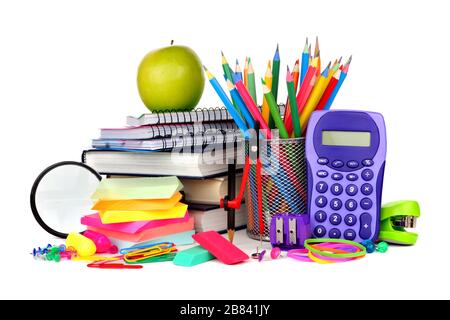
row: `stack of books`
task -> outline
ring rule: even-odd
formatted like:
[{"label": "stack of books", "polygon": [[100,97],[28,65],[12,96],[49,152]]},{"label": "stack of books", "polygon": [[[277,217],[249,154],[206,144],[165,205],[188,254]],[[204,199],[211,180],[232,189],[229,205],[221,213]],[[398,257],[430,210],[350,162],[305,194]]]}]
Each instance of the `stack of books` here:
[{"label": "stack of books", "polygon": [[93,149],[84,151],[82,157],[84,162],[92,167],[102,174],[127,175],[172,175],[190,177],[200,177],[220,175],[227,170],[226,159],[235,156],[217,152],[213,159],[209,153],[209,159],[204,159],[204,147],[213,145],[222,146],[228,144],[241,143],[242,135],[224,107],[216,109],[200,109],[189,112],[170,112],[154,114],[145,114],[137,118],[133,117],[127,117],[127,127],[112,129],[101,129],[100,138],[92,140]]},{"label": "stack of books", "polygon": [[113,244],[121,248],[129,247],[148,242],[161,242],[165,241],[172,242],[178,245],[184,245],[193,243],[192,236],[194,232],[194,220],[188,213],[188,206],[180,201],[182,197],[180,191],[183,187],[177,176],[167,177],[104,179],[100,182],[99,186],[91,197],[96,201],[92,209],[98,212],[82,217],[81,222],[87,229],[101,233],[109,237]]},{"label": "stack of books", "polygon": [[[215,109],[199,109],[189,112],[169,112],[156,114],[152,113],[144,114],[139,117],[127,117],[126,126],[122,128],[110,129],[101,129],[100,137],[92,141],[92,149],[83,151],[82,161],[101,174],[111,177],[168,176],[178,176],[184,185],[185,203],[189,204],[189,212],[195,220],[195,231],[213,230],[221,232],[226,230],[227,222],[227,213],[219,207],[220,199],[226,196],[228,164],[237,159],[244,159],[242,146],[243,136],[232,119],[225,107]],[[235,213],[236,229],[245,227],[247,220],[246,209],[244,205]],[[284,105],[280,105],[280,112],[284,112]],[[236,189],[240,186],[239,178],[236,183]],[[238,171],[242,169],[242,165],[237,165]]]}]

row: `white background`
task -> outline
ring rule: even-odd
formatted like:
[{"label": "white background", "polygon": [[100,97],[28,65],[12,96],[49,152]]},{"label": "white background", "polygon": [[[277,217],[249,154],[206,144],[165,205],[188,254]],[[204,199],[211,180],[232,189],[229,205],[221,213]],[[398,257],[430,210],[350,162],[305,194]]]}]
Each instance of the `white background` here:
[{"label": "white background", "polygon": [[[0,5],[0,44],[1,176],[1,236],[0,298],[224,298],[450,298],[449,255],[447,248],[449,224],[448,163],[449,129],[448,60],[450,53],[448,42],[448,10],[446,1],[216,1],[2,1]],[[238,56],[242,65],[246,54],[252,57],[257,77],[262,76],[268,59],[272,58],[276,44],[280,44],[283,80],[286,62],[291,65],[300,56],[306,36],[312,38],[319,35],[323,64],[342,55],[354,57],[349,74],[333,107],[378,111],[384,115],[388,133],[388,151],[383,200],[414,199],[420,201],[422,216],[418,222],[419,241],[415,247],[391,248],[387,254],[374,254],[357,262],[332,265],[307,264],[285,259],[260,263],[252,261],[242,265],[228,266],[213,262],[187,269],[167,263],[148,265],[142,270],[92,270],[79,263],[41,263],[33,260],[29,253],[32,248],[53,241],[35,222],[29,208],[29,191],[36,176],[48,165],[63,160],[79,160],[81,152],[99,134],[98,128],[124,125],[125,115],[138,115],[146,111],[137,93],[136,70],[141,58],[150,50],[167,45],[172,41],[192,47],[214,73],[221,75],[220,50],[224,51],[231,62]],[[207,82],[200,106],[217,106],[221,103]],[[252,253],[254,243],[242,246]],[[280,97],[286,96],[282,85]]]}]

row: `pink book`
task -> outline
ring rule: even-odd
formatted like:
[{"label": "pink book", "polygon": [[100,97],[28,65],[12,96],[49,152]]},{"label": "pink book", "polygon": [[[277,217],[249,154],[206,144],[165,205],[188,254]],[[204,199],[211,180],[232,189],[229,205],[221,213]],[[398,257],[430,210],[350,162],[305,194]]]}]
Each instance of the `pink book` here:
[{"label": "pink book", "polygon": [[121,233],[134,234],[141,232],[148,229],[155,228],[163,226],[170,224],[182,222],[187,222],[189,219],[189,215],[187,211],[186,214],[183,218],[168,219],[148,221],[142,221],[130,222],[107,224],[103,224],[98,213],[93,214],[85,216],[81,218],[81,224],[91,227],[100,228],[105,230],[121,232]]},{"label": "pink book", "polygon": [[194,229],[194,217],[188,219],[188,221],[170,224],[168,224],[154,228],[148,229],[135,234],[130,234],[116,231],[106,230],[106,229],[88,226],[88,230],[90,230],[104,234],[105,236],[127,241],[136,242],[141,242],[156,238],[162,237],[167,235],[189,231]]}]

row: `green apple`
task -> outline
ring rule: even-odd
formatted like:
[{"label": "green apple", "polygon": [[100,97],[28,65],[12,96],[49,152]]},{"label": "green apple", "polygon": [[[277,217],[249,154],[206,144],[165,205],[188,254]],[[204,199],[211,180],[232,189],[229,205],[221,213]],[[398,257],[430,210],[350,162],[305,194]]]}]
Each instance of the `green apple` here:
[{"label": "green apple", "polygon": [[189,111],[195,108],[199,101],[203,92],[205,79],[202,68],[202,64],[197,54],[190,47],[175,45],[154,50],[148,53],[141,62],[138,69],[137,81],[139,93],[142,100],[148,109],[153,112],[161,112],[170,110],[183,111]]}]

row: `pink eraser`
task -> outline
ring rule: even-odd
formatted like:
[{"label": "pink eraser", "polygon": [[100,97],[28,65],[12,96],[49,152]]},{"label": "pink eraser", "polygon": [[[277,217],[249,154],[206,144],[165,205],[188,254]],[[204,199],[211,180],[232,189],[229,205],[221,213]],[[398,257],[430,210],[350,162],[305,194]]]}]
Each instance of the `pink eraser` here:
[{"label": "pink eraser", "polygon": [[198,233],[192,236],[194,240],[198,243],[205,249],[213,255],[219,260],[224,263],[229,265],[238,263],[249,259],[248,255],[237,247],[223,237],[216,231],[208,231],[204,232]]}]

